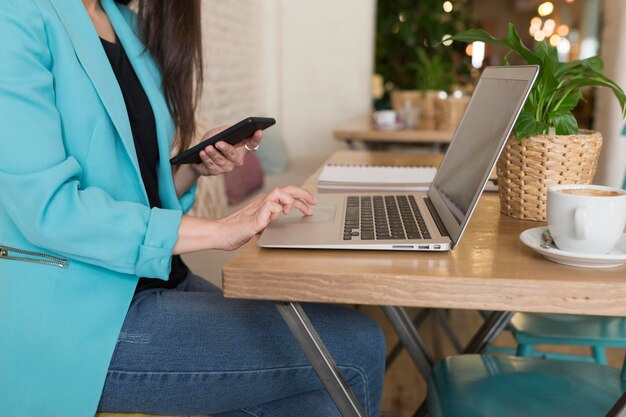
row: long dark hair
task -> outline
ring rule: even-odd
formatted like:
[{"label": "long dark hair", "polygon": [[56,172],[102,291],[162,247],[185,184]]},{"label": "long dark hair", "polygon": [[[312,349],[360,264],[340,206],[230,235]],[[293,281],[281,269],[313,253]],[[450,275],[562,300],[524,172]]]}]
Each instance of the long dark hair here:
[{"label": "long dark hair", "polygon": [[[196,132],[195,112],[203,83],[201,17],[200,0],[137,0],[139,30],[143,41],[155,60],[162,73],[162,86],[171,115],[175,123],[177,132],[174,144],[175,149],[183,150],[187,148]],[[133,0],[115,0],[127,6]]]}]

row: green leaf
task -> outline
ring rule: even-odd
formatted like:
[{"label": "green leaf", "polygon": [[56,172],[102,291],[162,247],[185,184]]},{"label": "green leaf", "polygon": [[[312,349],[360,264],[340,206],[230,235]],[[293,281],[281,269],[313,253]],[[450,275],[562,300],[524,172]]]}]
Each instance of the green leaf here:
[{"label": "green leaf", "polygon": [[550,53],[546,52],[547,44],[545,41],[540,43],[539,49],[544,50],[541,63],[542,67],[542,73],[540,78],[540,82],[542,89],[542,99],[545,99],[552,94],[556,90],[558,86],[558,82],[554,74],[555,61],[558,66],[558,59],[554,61]]},{"label": "green leaf", "polygon": [[444,40],[460,41],[470,43],[477,41],[481,41],[487,43],[494,44],[498,44],[504,46],[510,47],[507,41],[503,39],[498,39],[494,37],[484,30],[482,29],[470,29],[449,37]]},{"label": "green leaf", "polygon": [[583,78],[573,80],[567,83],[564,88],[564,96],[568,95],[572,92],[584,87],[605,87],[611,89],[619,104],[623,114],[623,117],[626,117],[626,96],[618,85],[601,74],[595,73],[594,75]]},{"label": "green leaf", "polygon": [[561,65],[557,71],[555,71],[555,76],[560,79],[582,78],[592,74],[603,74],[604,66],[601,58],[596,56],[581,60],[575,60]]},{"label": "green leaf", "polygon": [[557,49],[548,44],[549,43],[545,41],[541,41],[543,42],[539,42],[537,47],[535,50],[535,55],[541,59],[545,63],[547,57],[551,63],[552,67],[556,70],[562,66],[563,64],[559,62]]},{"label": "green leaf", "polygon": [[514,25],[511,23],[509,23],[509,29],[507,39],[509,46],[521,56],[528,64],[541,65],[542,60],[538,57],[529,49],[524,45],[515,29]]},{"label": "green leaf", "polygon": [[541,65],[541,59],[536,56],[533,52],[524,45],[515,29],[513,24],[509,22],[509,30],[507,38],[501,39],[495,38],[483,29],[472,29],[459,33],[448,38],[445,40],[461,41],[469,43],[480,41],[491,44],[496,44],[510,48],[523,58],[528,64]]},{"label": "green leaf", "polygon": [[569,111],[565,112],[558,112],[554,114],[552,120],[554,124],[555,130],[556,135],[571,135],[578,134],[578,125],[576,119],[573,114]]},{"label": "green leaf", "polygon": [[578,103],[582,97],[582,92],[579,90],[570,93],[566,96],[562,97],[559,102],[555,105],[554,110],[558,112],[566,112],[570,111],[575,108]]},{"label": "green leaf", "polygon": [[514,127],[514,131],[518,138],[518,139],[522,139],[528,136],[542,134],[547,132],[549,125],[540,121],[536,120],[533,113],[524,110],[520,114]]},{"label": "green leaf", "polygon": [[592,56],[594,57],[590,57],[583,60],[582,61],[585,65],[595,71],[595,72],[602,73],[604,72],[604,64],[601,58],[597,56]]}]

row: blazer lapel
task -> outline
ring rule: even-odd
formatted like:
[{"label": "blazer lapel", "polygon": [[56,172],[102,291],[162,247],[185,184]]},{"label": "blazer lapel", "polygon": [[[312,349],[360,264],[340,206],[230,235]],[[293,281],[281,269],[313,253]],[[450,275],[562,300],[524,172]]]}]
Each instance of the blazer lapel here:
[{"label": "blazer lapel", "polygon": [[123,96],[104,50],[101,46],[101,42],[86,10],[80,0],[50,0],[58,15],[65,27],[73,44],[78,59],[94,86],[120,137],[137,174],[139,179],[141,176],[129,120]]},{"label": "blazer lapel", "polygon": [[125,50],[151,104],[155,119],[160,157],[158,170],[159,184],[159,193],[164,206],[172,208],[178,201],[172,180],[172,173],[169,158],[174,132],[174,125],[161,88],[162,81],[160,72],[150,54],[135,33],[127,20],[123,15],[114,0],[101,0],[102,6],[105,10],[114,28],[118,38]]}]

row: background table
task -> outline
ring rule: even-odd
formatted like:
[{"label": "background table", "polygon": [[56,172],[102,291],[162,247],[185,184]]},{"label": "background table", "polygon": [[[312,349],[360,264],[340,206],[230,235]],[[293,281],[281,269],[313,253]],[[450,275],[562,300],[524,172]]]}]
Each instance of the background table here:
[{"label": "background table", "polygon": [[336,128],[334,132],[334,136],[336,140],[344,141],[352,149],[356,149],[355,142],[363,143],[368,148],[377,143],[425,144],[433,144],[438,145],[447,144],[451,141],[454,131],[446,131],[415,129],[408,129],[386,130],[375,128],[369,116],[364,116],[349,121]]}]

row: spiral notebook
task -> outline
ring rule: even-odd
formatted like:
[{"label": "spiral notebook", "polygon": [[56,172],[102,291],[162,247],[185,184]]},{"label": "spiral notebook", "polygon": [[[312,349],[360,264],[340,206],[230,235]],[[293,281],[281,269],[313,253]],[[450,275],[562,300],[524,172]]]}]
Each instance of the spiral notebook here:
[{"label": "spiral notebook", "polygon": [[339,165],[329,164],[324,166],[318,181],[318,190],[338,190],[369,191],[373,190],[388,191],[423,191],[427,190],[434,178],[437,171],[436,167],[416,166],[404,167],[364,165]]}]

